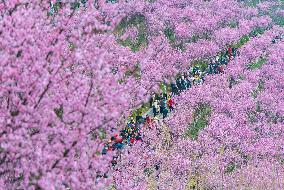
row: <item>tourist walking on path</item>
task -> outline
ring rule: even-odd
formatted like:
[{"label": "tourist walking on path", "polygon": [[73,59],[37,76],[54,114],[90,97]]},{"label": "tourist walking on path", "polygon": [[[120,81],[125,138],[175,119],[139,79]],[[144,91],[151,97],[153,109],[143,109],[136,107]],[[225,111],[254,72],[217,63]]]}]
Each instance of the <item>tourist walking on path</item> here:
[{"label": "tourist walking on path", "polygon": [[220,65],[218,68],[219,73],[224,73],[224,65]]},{"label": "tourist walking on path", "polygon": [[181,82],[182,90],[187,90],[186,80],[185,79],[183,75],[182,74]]},{"label": "tourist walking on path", "polygon": [[150,99],[149,104],[150,102],[150,107],[152,107],[155,99],[155,94],[153,94]]},{"label": "tourist walking on path", "polygon": [[188,90],[191,86],[191,82],[193,81],[190,80],[190,76],[187,76],[186,79],[186,86]]},{"label": "tourist walking on path", "polygon": [[174,82],[172,83],[171,84],[171,90],[174,95],[179,95],[179,92],[176,84]]},{"label": "tourist walking on path", "polygon": [[160,107],[160,111],[163,116],[163,120],[167,115],[168,111],[166,107],[167,105],[167,100],[165,99],[163,100],[161,100]]},{"label": "tourist walking on path", "polygon": [[146,115],[146,122],[149,126],[152,122],[152,121],[150,117],[148,116],[150,115]]},{"label": "tourist walking on path", "polygon": [[172,111],[173,111],[174,108],[173,107],[174,102],[172,98],[169,98],[168,101],[168,106],[171,112]]},{"label": "tourist walking on path", "polygon": [[142,117],[142,113],[141,112],[137,114],[139,115],[136,116],[136,123],[139,124],[143,123],[143,119],[145,118]]},{"label": "tourist walking on path", "polygon": [[229,46],[228,51],[229,60],[231,60],[232,56],[232,47]]},{"label": "tourist walking on path", "polygon": [[153,112],[155,118],[157,116],[159,111],[158,102],[159,101],[155,100],[153,106]]},{"label": "tourist walking on path", "polygon": [[181,78],[178,78],[176,81],[177,87],[180,93],[182,91],[182,87]]}]

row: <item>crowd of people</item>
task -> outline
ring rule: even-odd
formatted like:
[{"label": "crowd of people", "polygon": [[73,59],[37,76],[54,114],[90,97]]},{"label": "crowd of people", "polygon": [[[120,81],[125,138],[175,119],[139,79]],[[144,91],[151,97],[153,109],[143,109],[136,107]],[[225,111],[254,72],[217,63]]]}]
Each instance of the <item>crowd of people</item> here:
[{"label": "crowd of people", "polygon": [[142,137],[140,133],[140,128],[146,125],[151,125],[152,121],[160,116],[164,119],[168,114],[170,112],[174,110],[174,103],[173,96],[179,95],[183,91],[187,90],[193,85],[199,84],[203,83],[206,75],[211,74],[218,74],[224,72],[224,66],[228,64],[228,62],[238,54],[236,48],[229,46],[226,51],[220,53],[215,57],[211,57],[206,60],[208,64],[207,68],[202,70],[198,65],[189,68],[187,72],[181,74],[175,81],[168,85],[169,93],[165,92],[160,95],[161,96],[154,94],[150,99],[150,106],[153,113],[153,117],[150,117],[148,113],[144,118],[140,112],[135,118],[131,117],[127,123],[126,127],[117,134],[112,137],[106,144],[102,151],[102,154],[105,154],[109,151],[122,149],[126,145],[131,145],[137,141],[142,141]]},{"label": "crowd of people", "polygon": [[[140,128],[146,125],[151,125],[154,119],[158,119],[160,115],[163,119],[167,117],[168,113],[174,110],[174,102],[173,97],[188,89],[193,85],[195,85],[203,83],[206,75],[211,74],[219,74],[224,72],[224,69],[228,62],[237,56],[239,53],[236,48],[229,46],[228,45],[226,50],[219,53],[214,57],[210,57],[206,59],[207,65],[206,69],[202,69],[199,65],[192,66],[185,72],[180,74],[176,79],[176,80],[167,85],[169,89],[168,92],[164,92],[160,95],[155,94],[149,99],[150,107],[153,113],[153,118],[148,113],[144,118],[142,115],[143,113],[138,114],[135,118],[131,117],[127,123],[126,128],[120,131],[120,133],[115,135],[107,142],[102,151],[102,154],[105,154],[109,151],[122,149],[126,145],[131,145],[137,141],[142,141],[142,137],[140,133]],[[283,39],[284,35],[279,35],[272,39],[272,43],[276,43]]]},{"label": "crowd of people", "polygon": [[[116,150],[120,150],[127,145],[131,145],[137,141],[142,141],[142,137],[140,133],[140,128],[146,125],[150,125],[159,115],[163,118],[167,117],[168,112],[174,111],[174,105],[173,96],[179,95],[183,91],[187,90],[193,85],[200,84],[204,81],[204,77],[209,74],[218,74],[224,72],[224,68],[232,58],[236,57],[239,53],[236,48],[229,46],[226,51],[220,53],[215,57],[211,57],[206,60],[209,64],[208,64],[206,69],[201,70],[200,66],[194,66],[190,68],[187,72],[182,74],[173,82],[169,86],[169,93],[164,92],[161,96],[153,95],[150,99],[150,106],[153,112],[153,117],[151,117],[147,114],[144,118],[141,113],[135,117],[135,120],[132,116],[127,123],[126,128],[119,132],[121,133],[115,135],[108,141],[103,149],[102,154],[105,154],[109,151]],[[279,35],[272,39],[272,43],[274,44],[284,39],[284,35]],[[111,162],[113,167],[117,164],[119,156],[117,155],[113,157]],[[107,174],[102,174],[97,176],[97,180],[102,177],[107,178]]]}]

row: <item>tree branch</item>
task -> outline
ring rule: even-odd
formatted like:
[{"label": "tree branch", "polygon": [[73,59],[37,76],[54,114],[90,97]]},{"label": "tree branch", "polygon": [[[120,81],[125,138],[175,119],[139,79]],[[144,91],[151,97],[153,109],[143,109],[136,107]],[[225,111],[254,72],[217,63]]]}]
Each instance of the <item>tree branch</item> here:
[{"label": "tree branch", "polygon": [[51,81],[49,81],[46,87],[43,92],[40,96],[39,100],[38,101],[34,107],[34,108],[38,108],[37,107],[45,94],[46,94],[47,90],[48,90],[51,83]]}]

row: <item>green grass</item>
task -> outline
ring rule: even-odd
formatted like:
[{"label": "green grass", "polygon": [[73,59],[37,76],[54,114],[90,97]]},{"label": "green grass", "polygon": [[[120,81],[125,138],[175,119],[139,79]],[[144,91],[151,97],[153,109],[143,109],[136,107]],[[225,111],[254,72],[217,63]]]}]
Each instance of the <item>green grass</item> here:
[{"label": "green grass", "polygon": [[128,118],[133,117],[134,121],[136,118],[136,116],[141,115],[141,116],[145,113],[147,112],[150,107],[150,103],[148,102],[143,104],[141,104],[143,105],[139,108],[135,110],[133,110],[131,116]]},{"label": "green grass", "polygon": [[246,0],[245,3],[246,5],[252,7],[256,7],[258,3],[262,2],[259,0]]},{"label": "green grass", "polygon": [[270,16],[273,21],[276,25],[278,25],[282,27],[284,26],[284,17],[276,14],[271,13]]},{"label": "green grass", "polygon": [[172,28],[168,27],[166,27],[164,31],[164,33],[167,39],[168,39],[170,43],[174,43],[176,39],[174,32],[174,30]]},{"label": "green grass", "polygon": [[235,44],[232,45],[232,47],[236,48],[240,48],[242,46],[250,40],[250,37],[254,37],[258,35],[258,34],[262,34],[269,28],[271,27],[264,28],[260,27],[258,27],[254,29],[247,35],[242,36],[240,40]]},{"label": "green grass", "polygon": [[255,62],[248,65],[247,68],[251,70],[257,69],[262,68],[260,67],[266,63],[266,59],[262,57],[261,57],[259,58],[255,61]]},{"label": "green grass", "polygon": [[160,83],[160,87],[163,93],[166,93],[167,91],[167,85],[163,83]]},{"label": "green grass", "polygon": [[171,27],[169,27],[169,26],[164,29],[164,34],[169,41],[169,42],[173,48],[179,50],[184,51],[186,50],[184,46],[184,42],[177,42],[177,41],[174,31]]},{"label": "green grass", "polygon": [[108,189],[109,190],[116,190],[116,188],[115,184],[111,184]]},{"label": "green grass", "polygon": [[208,119],[210,116],[212,111],[209,105],[205,104],[201,103],[203,104],[200,104],[195,108],[193,118],[194,116],[193,122],[189,124],[188,128],[185,133],[185,137],[189,137],[194,140],[196,140],[198,136],[198,134],[201,130],[205,128],[208,123]]},{"label": "green grass", "polygon": [[249,37],[248,35],[244,35],[243,38],[242,36],[238,43],[232,45],[232,47],[236,48],[240,48],[242,46],[247,42],[248,42],[250,38]]},{"label": "green grass", "polygon": [[252,30],[249,34],[250,37],[254,37],[259,34],[263,34],[266,29],[267,28],[257,27],[256,28]]},{"label": "green grass", "polygon": [[78,1],[76,2],[71,2],[71,9],[76,9],[80,8],[80,2]]},{"label": "green grass", "polygon": [[[123,18],[121,22],[119,24],[114,30],[113,33],[117,36],[118,36],[117,42],[123,46],[128,47],[134,52],[136,52],[140,50],[143,46],[147,46],[148,43],[147,34],[146,18],[141,14],[135,14],[131,16]],[[137,40],[133,41],[129,38],[128,38],[124,40],[119,39],[126,31],[126,30],[130,28],[131,27],[136,27],[138,30],[138,35]]]}]

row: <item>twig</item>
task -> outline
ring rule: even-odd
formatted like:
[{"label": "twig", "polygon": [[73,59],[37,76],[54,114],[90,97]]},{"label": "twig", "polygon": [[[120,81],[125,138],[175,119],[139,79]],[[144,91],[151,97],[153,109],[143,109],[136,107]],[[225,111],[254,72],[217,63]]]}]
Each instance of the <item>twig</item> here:
[{"label": "twig", "polygon": [[34,108],[38,108],[37,107],[45,94],[47,91],[51,83],[51,81],[49,81],[46,87],[40,96],[39,100],[38,101],[34,107]]}]

